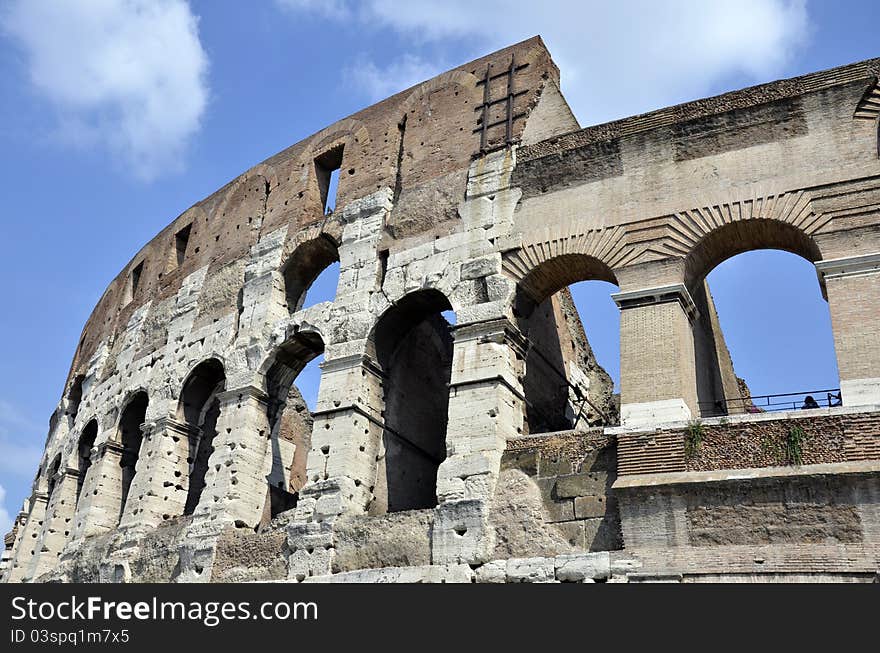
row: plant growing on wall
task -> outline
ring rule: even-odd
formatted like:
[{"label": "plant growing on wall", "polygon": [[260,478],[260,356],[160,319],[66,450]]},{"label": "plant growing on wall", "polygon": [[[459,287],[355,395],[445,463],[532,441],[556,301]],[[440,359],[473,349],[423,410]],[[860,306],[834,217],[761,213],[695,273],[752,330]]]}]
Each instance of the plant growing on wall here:
[{"label": "plant growing on wall", "polygon": [[780,465],[801,465],[803,461],[803,445],[810,438],[800,426],[795,425],[790,427],[783,436],[775,435],[764,435],[761,439],[761,449],[771,455],[776,463]]},{"label": "plant growing on wall", "polygon": [[808,437],[800,426],[793,426],[788,431],[785,441],[785,447],[786,463],[793,465],[801,465],[803,460],[803,444]]},{"label": "plant growing on wall", "polygon": [[690,421],[687,427],[684,440],[685,456],[685,460],[690,460],[695,457],[701,445],[703,433],[703,424],[698,420]]}]

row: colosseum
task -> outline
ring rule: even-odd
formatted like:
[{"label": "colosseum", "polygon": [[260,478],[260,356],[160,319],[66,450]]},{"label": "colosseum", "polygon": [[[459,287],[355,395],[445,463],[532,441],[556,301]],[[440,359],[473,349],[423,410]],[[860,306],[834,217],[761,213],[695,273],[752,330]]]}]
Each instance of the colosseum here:
[{"label": "colosseum", "polygon": [[[29,496],[5,540],[2,574],[6,582],[538,582],[875,581],[880,545],[880,58],[758,86],[582,129],[559,91],[559,71],[538,36],[456,68],[343,119],[262,162],[177,217],[136,255],[104,292],[82,332]],[[831,317],[841,390],[822,407],[776,412],[756,411],[733,368],[706,281],[707,272],[736,253],[769,248],[792,252],[812,262]],[[620,315],[620,396],[591,350],[567,286],[594,278],[614,283]],[[341,276],[332,302],[304,303],[306,291],[321,272],[337,261]],[[295,382],[305,365],[323,354],[316,408],[310,412]]]}]

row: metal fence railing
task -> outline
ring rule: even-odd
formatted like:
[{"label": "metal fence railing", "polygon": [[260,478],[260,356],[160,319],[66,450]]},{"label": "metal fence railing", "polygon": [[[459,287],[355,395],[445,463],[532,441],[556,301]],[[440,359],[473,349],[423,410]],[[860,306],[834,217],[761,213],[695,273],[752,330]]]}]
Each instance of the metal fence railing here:
[{"label": "metal fence railing", "polygon": [[732,398],[707,402],[699,402],[701,417],[709,417],[739,414],[759,413],[839,406],[843,404],[839,387],[835,389],[753,396],[744,398]]}]

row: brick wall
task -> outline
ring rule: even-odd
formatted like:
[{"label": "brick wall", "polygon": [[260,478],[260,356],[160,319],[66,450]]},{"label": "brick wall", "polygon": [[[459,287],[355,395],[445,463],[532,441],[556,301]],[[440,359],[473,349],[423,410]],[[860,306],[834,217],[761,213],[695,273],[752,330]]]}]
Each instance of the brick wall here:
[{"label": "brick wall", "polygon": [[[768,467],[793,464],[785,444],[796,426],[804,433],[800,440],[801,464],[840,463],[880,458],[880,412],[843,415],[828,415],[805,417],[786,417],[731,423],[713,420],[711,424],[695,422],[691,430],[684,428],[651,432],[623,434],[618,439],[618,471],[619,475]],[[692,443],[686,452],[686,440]]]}]

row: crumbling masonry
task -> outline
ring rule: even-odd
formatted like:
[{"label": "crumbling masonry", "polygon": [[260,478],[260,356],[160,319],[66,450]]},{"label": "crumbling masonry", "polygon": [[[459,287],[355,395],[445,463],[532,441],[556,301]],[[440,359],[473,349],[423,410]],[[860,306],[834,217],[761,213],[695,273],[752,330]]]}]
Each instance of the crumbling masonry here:
[{"label": "crumbling masonry", "polygon": [[[10,581],[406,581],[871,580],[877,573],[880,535],[880,255],[879,60],[872,60],[581,129],[559,91],[559,72],[537,37],[457,68],[349,117],[270,158],[183,213],[138,253],[105,292],[84,329],[30,495],[6,540],[3,574]],[[729,256],[762,247],[788,250],[816,264],[819,291],[829,301],[843,405],[781,414],[702,415],[701,408],[742,395],[705,282],[706,273]],[[621,315],[621,394],[618,405],[608,376],[596,363],[566,287],[590,278],[614,282]],[[304,293],[321,271],[338,260],[340,277],[334,301],[305,306]],[[310,413],[294,383],[299,371],[323,353],[317,410]],[[334,170],[339,176],[334,212],[324,211]],[[794,433],[799,441],[797,461],[781,454]]]}]

